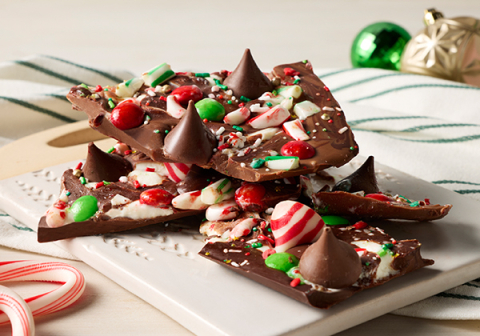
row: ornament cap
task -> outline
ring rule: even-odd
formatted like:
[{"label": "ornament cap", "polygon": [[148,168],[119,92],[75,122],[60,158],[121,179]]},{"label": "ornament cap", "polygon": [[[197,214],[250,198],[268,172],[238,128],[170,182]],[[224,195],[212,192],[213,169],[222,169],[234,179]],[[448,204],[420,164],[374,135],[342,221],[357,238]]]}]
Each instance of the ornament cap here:
[{"label": "ornament cap", "polygon": [[424,12],[424,21],[427,26],[433,24],[439,19],[444,17],[443,13],[438,11],[434,8],[429,8],[431,9],[426,9]]}]

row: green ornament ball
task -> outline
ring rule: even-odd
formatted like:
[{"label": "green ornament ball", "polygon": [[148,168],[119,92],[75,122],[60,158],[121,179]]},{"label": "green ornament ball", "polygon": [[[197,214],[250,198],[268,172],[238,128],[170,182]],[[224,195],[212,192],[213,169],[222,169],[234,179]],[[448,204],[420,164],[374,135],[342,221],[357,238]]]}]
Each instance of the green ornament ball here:
[{"label": "green ornament ball", "polygon": [[74,222],[79,222],[87,220],[93,216],[97,212],[98,208],[97,200],[94,196],[86,195],[79,198],[73,202],[71,206],[68,210],[73,216]]},{"label": "green ornament ball", "polygon": [[222,104],[215,100],[210,98],[206,98],[196,102],[195,106],[201,118],[202,119],[206,119],[210,121],[220,121],[224,119],[225,113],[225,109]]},{"label": "green ornament ball", "polygon": [[352,45],[351,52],[351,59],[353,67],[378,68],[396,70],[400,70],[400,64],[401,56],[407,42],[411,39],[411,35],[403,28],[393,23],[385,22],[378,22],[365,27],[356,37]]}]

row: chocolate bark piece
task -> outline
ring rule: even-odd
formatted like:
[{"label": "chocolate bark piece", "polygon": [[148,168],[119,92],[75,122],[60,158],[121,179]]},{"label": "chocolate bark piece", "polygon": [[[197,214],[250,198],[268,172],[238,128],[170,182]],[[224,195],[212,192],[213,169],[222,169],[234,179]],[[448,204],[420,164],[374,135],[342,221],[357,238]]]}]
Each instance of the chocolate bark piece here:
[{"label": "chocolate bark piece", "polygon": [[326,227],[317,242],[310,245],[305,251],[301,257],[299,264],[299,271],[305,279],[313,283],[329,288],[343,288],[353,285],[359,277],[362,271],[362,265],[359,257],[353,246],[336,238],[333,233],[331,227]]},{"label": "chocolate bark piece", "polygon": [[[316,154],[312,158],[299,160],[299,168],[287,171],[267,169],[267,167],[253,168],[251,164],[253,160],[280,153],[283,145],[294,139],[281,130],[271,138],[254,147],[248,152],[242,150],[253,145],[261,135],[251,135],[260,131],[245,123],[241,124],[242,133],[247,139],[244,149],[224,148],[214,153],[204,168],[212,168],[225,175],[252,182],[270,180],[316,172],[332,166],[339,167],[351,160],[359,151],[351,131],[347,124],[342,110],[322,81],[313,72],[310,63],[299,62],[275,67],[271,76],[280,79],[280,84],[273,89],[292,85],[295,79],[289,69],[298,74],[299,84],[304,93],[293,101],[297,103],[307,100],[317,105],[322,111],[309,117],[302,123],[311,138],[307,142],[315,148]],[[150,120],[138,127],[122,131],[116,128],[109,120],[109,115],[112,109],[107,102],[110,97],[116,102],[120,101],[112,89],[95,93],[80,86],[72,87],[67,97],[75,108],[84,111],[89,117],[89,123],[91,127],[106,135],[114,138],[145,154],[155,161],[172,162],[164,154],[164,141],[166,134],[176,126],[179,120],[166,113],[166,93],[154,93],[145,86],[140,89],[137,100]],[[168,84],[173,88],[183,85],[197,85],[206,96],[212,93],[212,87],[206,79],[189,74],[182,74],[170,80]],[[222,89],[213,98],[223,105],[227,113],[238,109],[243,102],[238,99],[234,100],[229,92]],[[220,122],[207,122],[206,125],[214,134],[222,127],[226,128],[222,135],[228,138],[228,134],[239,132],[231,126]],[[248,107],[264,101],[252,100],[244,105]],[[224,73],[215,76],[225,78]]]},{"label": "chocolate bark piece", "polygon": [[106,181],[110,182],[112,181],[116,182],[122,176],[127,176],[133,169],[131,164],[121,156],[107,153],[100,150],[92,141],[88,145],[88,151],[87,158],[82,170],[83,170],[84,177],[91,181]]},{"label": "chocolate bark piece", "polygon": [[323,215],[352,216],[356,218],[367,219],[398,219],[422,221],[428,221],[440,219],[446,216],[452,207],[450,204],[444,205],[434,204],[436,205],[420,205],[414,206],[410,203],[396,203],[384,201],[349,193],[342,191],[337,191],[333,192],[319,192],[313,195],[313,201],[316,211]]},{"label": "chocolate bark piece", "polygon": [[[318,285],[305,283],[292,286],[292,279],[286,273],[266,266],[261,251],[255,248],[248,247],[246,242],[235,241],[232,248],[232,242],[223,242],[207,243],[199,253],[200,255],[296,300],[315,307],[324,309],[345,300],[357,292],[372,287],[378,286],[392,279],[426,266],[432,265],[434,260],[422,259],[420,252],[420,243],[416,240],[400,240],[393,244],[394,239],[387,235],[380,229],[368,226],[359,231],[354,226],[334,226],[331,230],[335,236],[342,241],[351,244],[353,248],[361,248],[357,245],[360,241],[365,241],[386,247],[390,252],[385,252],[388,257],[380,257],[375,253],[367,251],[361,252],[362,273],[354,285],[338,289],[330,289]],[[286,252],[301,258],[303,254],[309,245],[303,245],[292,248]],[[376,274],[380,264],[384,259],[388,262],[391,270],[388,274]],[[258,237],[260,227],[254,234]],[[252,237],[245,237],[246,241]]]},{"label": "chocolate bark piece", "polygon": [[[45,216],[41,217],[38,227],[37,238],[39,242],[47,242],[70,238],[123,231],[177,219],[184,217],[203,214],[202,210],[181,210],[173,208],[172,213],[166,216],[156,216],[149,218],[134,219],[125,217],[116,217],[112,218],[106,214],[112,209],[111,201],[117,194],[127,198],[132,201],[136,201],[140,198],[140,194],[144,191],[152,188],[142,188],[136,189],[129,183],[117,182],[102,186],[98,188],[90,189],[80,182],[79,178],[74,175],[71,169],[63,173],[62,182],[62,190],[67,190],[70,192],[68,199],[67,206],[71,206],[73,202],[82,196],[87,195],[92,195],[97,199],[99,211],[95,216],[86,221],[74,222],[58,227],[52,228],[47,225]],[[203,215],[196,220],[192,220],[193,223],[199,223]],[[154,188],[170,189],[162,185]]]},{"label": "chocolate bark piece", "polygon": [[238,97],[244,96],[250,99],[256,99],[266,92],[271,92],[274,86],[271,82],[261,71],[258,67],[251,54],[250,49],[246,49],[240,62],[236,68],[225,80],[223,84],[229,87],[228,88],[233,90],[234,95]]},{"label": "chocolate bark piece", "polygon": [[185,114],[180,121],[166,136],[164,140],[164,153],[167,158],[175,162],[190,164],[204,165],[208,162],[216,145],[216,140],[214,134],[205,126],[198,113],[193,101],[190,101]]},{"label": "chocolate bark piece", "polygon": [[374,156],[369,156],[365,162],[354,172],[350,175],[336,183],[332,190],[333,191],[343,191],[352,193],[362,191],[366,194],[375,193],[379,192],[379,190],[375,174],[374,163]]}]

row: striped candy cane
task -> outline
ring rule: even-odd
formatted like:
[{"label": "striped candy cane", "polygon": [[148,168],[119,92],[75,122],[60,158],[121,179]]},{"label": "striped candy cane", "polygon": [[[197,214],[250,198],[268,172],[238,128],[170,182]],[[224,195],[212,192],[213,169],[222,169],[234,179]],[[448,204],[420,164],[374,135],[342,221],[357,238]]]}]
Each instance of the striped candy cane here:
[{"label": "striped candy cane", "polygon": [[318,239],[321,235],[324,223],[321,217],[312,209],[298,202],[290,201],[283,201],[276,205],[271,217],[271,226],[275,241],[275,250],[278,252],[284,252],[290,248],[299,245],[312,242]]},{"label": "striped candy cane", "polygon": [[6,315],[7,321],[10,320],[12,327],[12,336],[34,336],[35,332],[35,327],[32,313],[30,308],[27,304],[18,294],[6,287],[0,285],[0,310]]},{"label": "striped candy cane", "polygon": [[[43,315],[55,312],[64,308],[75,302],[82,294],[85,288],[85,281],[82,273],[70,265],[58,262],[17,261],[8,261],[6,262],[0,262],[0,282],[23,281],[35,281],[60,283],[63,285],[52,291],[28,298],[25,300],[28,304],[33,316]],[[0,325],[4,324],[8,322],[8,314],[6,315],[0,315]]]},{"label": "striped candy cane", "polygon": [[165,162],[164,164],[166,168],[168,173],[168,177],[174,182],[178,183],[184,180],[192,165],[191,164],[175,163],[167,163]]}]

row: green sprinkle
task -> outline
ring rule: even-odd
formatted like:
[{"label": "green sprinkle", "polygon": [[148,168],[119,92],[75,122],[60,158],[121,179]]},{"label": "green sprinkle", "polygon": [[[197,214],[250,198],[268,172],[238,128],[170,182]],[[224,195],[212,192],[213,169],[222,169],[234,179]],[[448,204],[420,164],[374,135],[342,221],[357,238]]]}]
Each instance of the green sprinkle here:
[{"label": "green sprinkle", "polygon": [[382,248],[387,249],[389,249],[393,248],[394,245],[391,243],[385,243],[387,244],[383,244]]},{"label": "green sprinkle", "polygon": [[80,91],[79,96],[84,97],[85,95],[82,91],[81,93]]},{"label": "green sprinkle", "polygon": [[354,151],[352,150],[356,149],[352,146],[351,148],[350,146],[350,150]]},{"label": "green sprinkle", "polygon": [[81,184],[83,184],[83,185],[87,183],[85,177],[81,176],[80,179]]},{"label": "green sprinkle", "polygon": [[203,222],[207,221],[207,218],[203,218],[202,221]]},{"label": "green sprinkle", "polygon": [[267,231],[272,232],[272,229],[269,227],[267,230]]},{"label": "green sprinkle", "polygon": [[90,89],[89,88],[86,84],[83,83],[79,85],[86,89]]},{"label": "green sprinkle", "polygon": [[308,131],[305,133],[309,134],[312,132]]},{"label": "green sprinkle", "polygon": [[253,159],[250,165],[252,168],[257,169],[263,166],[265,162],[265,160],[259,158],[257,159]]},{"label": "green sprinkle", "polygon": [[209,182],[212,180],[208,179],[205,181]]},{"label": "green sprinkle", "polygon": [[250,248],[250,245],[245,245],[245,248]]},{"label": "green sprinkle", "polygon": [[409,199],[401,195],[398,195],[399,197],[403,199],[408,203],[410,203],[408,204],[412,203]]},{"label": "green sprinkle", "polygon": [[232,125],[232,128],[238,131],[243,132],[243,128],[239,126],[234,125],[233,127]]},{"label": "green sprinkle", "polygon": [[299,159],[298,157],[294,156],[268,156],[263,159],[266,161],[271,161],[292,159]]},{"label": "green sprinkle", "polygon": [[300,79],[295,79],[297,80],[294,80],[293,84],[298,84],[300,81]]},{"label": "green sprinkle", "polygon": [[233,101],[229,100],[228,99],[227,104],[232,104],[232,102]]},{"label": "green sprinkle", "polygon": [[115,147],[111,147],[107,152],[107,153],[111,153],[115,151]]},{"label": "green sprinkle", "polygon": [[323,132],[327,132],[327,129],[325,128],[322,129]]},{"label": "green sprinkle", "polygon": [[365,265],[368,266],[371,264],[368,262],[366,262]]},{"label": "green sprinkle", "polygon": [[226,90],[229,88],[225,85],[221,84],[219,80],[217,79],[213,80],[215,81],[216,85],[220,87],[221,89]]},{"label": "green sprinkle", "polygon": [[270,102],[268,102],[265,104],[269,107],[272,107],[274,105]]},{"label": "green sprinkle", "polygon": [[254,227],[253,226],[252,231],[256,231],[254,232],[258,231],[258,228],[256,227]]},{"label": "green sprinkle", "polygon": [[108,104],[112,109],[115,108],[116,105],[115,104],[111,99],[110,97],[108,103]]},{"label": "green sprinkle", "polygon": [[104,91],[109,91],[109,89],[108,88],[104,88],[103,92]]},{"label": "green sprinkle", "polygon": [[418,207],[420,205],[419,201],[415,201],[415,202],[410,203],[410,207]]},{"label": "green sprinkle", "polygon": [[66,196],[70,196],[71,194],[70,190],[69,192],[68,190],[66,193]]},{"label": "green sprinkle", "polygon": [[276,90],[273,90],[272,93],[273,96],[277,96],[278,94]]},{"label": "green sprinkle", "polygon": [[308,61],[309,60],[303,60],[302,63],[306,64]]},{"label": "green sprinkle", "polygon": [[210,77],[210,73],[196,73],[195,75],[196,77],[200,77],[204,78],[206,77]]},{"label": "green sprinkle", "polygon": [[153,131],[153,132],[157,134],[161,132],[157,129]]},{"label": "green sprinkle", "polygon": [[108,182],[104,180],[102,181],[105,186],[111,184],[111,182]]},{"label": "green sprinkle", "polygon": [[242,96],[241,95],[240,100],[244,102],[248,102],[252,100],[244,96]]},{"label": "green sprinkle", "polygon": [[150,119],[151,121],[151,117],[148,115],[146,115],[145,118],[145,120],[149,121]]},{"label": "green sprinkle", "polygon": [[387,251],[383,249],[382,249],[378,252],[376,253],[381,257],[385,256],[387,253]]},{"label": "green sprinkle", "polygon": [[167,130],[165,130],[165,134],[168,134],[170,132]]}]

